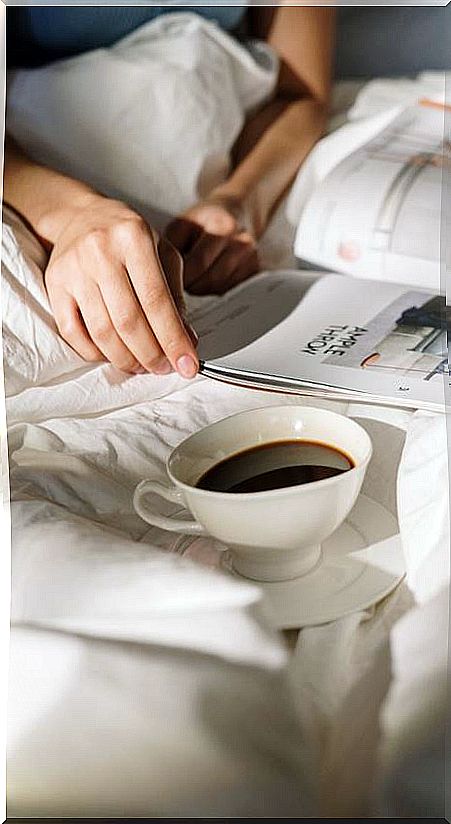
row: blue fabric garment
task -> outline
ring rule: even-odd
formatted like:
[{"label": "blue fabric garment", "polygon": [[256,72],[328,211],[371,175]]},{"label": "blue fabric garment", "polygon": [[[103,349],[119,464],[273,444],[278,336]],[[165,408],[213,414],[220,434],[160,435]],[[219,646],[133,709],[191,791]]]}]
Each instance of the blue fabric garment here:
[{"label": "blue fabric garment", "polygon": [[339,78],[354,77],[373,77],[409,75],[426,70],[451,70],[451,5],[440,7],[351,7],[338,9],[338,25],[336,51],[335,76]]},{"label": "blue fabric garment", "polygon": [[7,58],[9,64],[27,66],[43,64],[58,59],[71,56],[97,48],[109,46],[137,28],[161,15],[177,11],[190,11],[216,22],[225,30],[232,31],[238,27],[246,13],[246,5],[234,6],[223,6],[213,4],[209,6],[192,6],[169,3],[167,5],[131,6],[36,6],[7,9]]},{"label": "blue fabric garment", "polygon": [[[375,7],[351,6],[338,9],[338,24],[335,74],[337,78],[404,75],[430,69],[442,70],[451,69],[451,4],[446,7]],[[230,6],[215,4],[207,6],[188,6],[179,1],[178,4],[131,6],[45,6],[7,7],[7,59],[9,65],[37,65],[99,47],[110,45],[146,22],[160,15],[180,10],[190,10],[218,23],[225,30],[234,31],[242,24],[246,10],[246,4]]]}]

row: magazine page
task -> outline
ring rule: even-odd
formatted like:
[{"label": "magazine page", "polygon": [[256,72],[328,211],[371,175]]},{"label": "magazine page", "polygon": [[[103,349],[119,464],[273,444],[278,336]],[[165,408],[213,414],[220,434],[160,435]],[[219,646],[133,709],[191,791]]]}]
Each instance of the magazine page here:
[{"label": "magazine page", "polygon": [[318,267],[359,277],[390,281],[440,291],[440,232],[442,175],[444,163],[449,162],[449,146],[444,144],[444,105],[424,101],[404,110],[375,136],[339,163],[322,182],[310,198],[303,212],[296,236],[295,251],[297,257]]},{"label": "magazine page", "polygon": [[278,270],[263,272],[231,290],[218,300],[217,296],[205,298],[189,299],[189,318],[199,337],[198,352],[201,359],[205,360],[221,357],[244,347],[261,337],[288,316],[297,306],[311,285],[321,277],[321,273],[304,272],[297,270]]},{"label": "magazine page", "polygon": [[290,391],[321,390],[331,394],[352,395],[399,405],[440,409],[444,401],[444,381],[448,380],[447,337],[445,321],[445,299],[424,290],[416,290],[398,285],[347,278],[340,275],[325,275],[314,283],[288,317],[261,338],[231,355],[206,361],[201,365],[204,374],[242,384]]}]

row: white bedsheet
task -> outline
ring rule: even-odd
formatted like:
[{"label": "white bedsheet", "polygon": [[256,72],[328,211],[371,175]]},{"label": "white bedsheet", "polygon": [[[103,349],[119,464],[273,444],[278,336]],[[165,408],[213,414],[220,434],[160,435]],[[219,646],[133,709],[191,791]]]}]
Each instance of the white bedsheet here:
[{"label": "white bedsheet", "polygon": [[[189,385],[177,378],[123,377],[109,365],[84,367],[57,337],[46,302],[39,269],[17,249],[12,228],[4,227],[5,352],[12,500],[13,546],[12,626],[28,628],[13,632],[12,711],[10,731],[10,806],[14,814],[63,815],[68,797],[72,815],[138,815],[159,797],[155,784],[143,786],[144,774],[139,771],[131,785],[115,781],[122,762],[86,757],[86,735],[92,736],[90,753],[96,748],[90,700],[123,705],[125,713],[109,733],[115,744],[125,736],[129,771],[142,755],[145,739],[136,744],[136,727],[129,714],[136,713],[151,743],[157,733],[146,719],[147,705],[136,696],[135,665],[140,667],[139,683],[146,677],[143,656],[149,656],[148,679],[155,678],[152,649],[183,650],[196,670],[200,656],[207,656],[215,674],[225,665],[225,679],[251,667],[262,689],[268,678],[279,678],[287,659],[279,640],[272,636],[258,618],[258,587],[218,575],[216,546],[187,549],[181,539],[148,527],[132,512],[133,487],[144,476],[162,477],[168,452],[190,432],[233,411],[274,403],[273,397],[198,379]],[[323,814],[362,815],[369,809],[380,740],[380,711],[390,685],[389,629],[413,603],[405,584],[380,606],[322,627],[303,630],[288,668],[299,728],[287,703],[277,700],[265,710],[271,724],[296,725],[298,750],[265,733],[257,708],[239,746],[245,748],[249,791],[244,799],[236,772],[229,783],[238,800],[233,814],[210,775],[211,797],[200,783],[194,799],[183,799],[183,792],[170,804],[166,785],[173,773],[155,779],[163,798],[152,814],[251,815],[280,802],[280,791],[263,796],[261,784],[253,784],[255,763],[266,776],[280,747],[285,754],[285,767],[295,775],[300,797],[287,790],[288,814],[307,815],[311,805],[312,768]],[[427,602],[447,580],[447,481],[445,420],[439,416],[355,407],[347,411],[379,416],[409,431],[399,484],[399,516],[409,564],[409,585],[420,602]],[[405,734],[396,707],[400,691],[413,688],[419,704],[414,711],[424,716],[424,690],[415,692],[416,671],[409,661],[400,668],[399,680],[385,714],[390,754]],[[94,673],[97,652],[121,670],[125,642],[133,645],[126,652],[130,677],[111,687]],[[200,743],[196,738],[197,701],[204,684],[202,675],[185,708],[190,720],[176,721],[176,737],[187,723],[197,749],[209,751],[211,729]],[[216,770],[226,758],[230,704],[217,710],[223,722]],[[42,667],[38,679],[28,649],[34,645]],[[42,735],[48,755],[36,768],[36,754]],[[63,681],[47,677],[65,660]],[[436,670],[427,666],[429,646],[424,646],[426,676]],[[22,391],[10,393],[21,372]],[[397,641],[393,666],[405,647]],[[280,396],[277,402],[298,403],[297,398]],[[53,631],[40,650],[43,636],[38,630]],[[96,806],[96,799],[110,799],[110,807]],[[247,736],[258,741],[249,755]],[[346,411],[347,405],[330,402],[328,406]],[[244,701],[248,688],[239,687]],[[45,710],[46,724],[38,722]]]},{"label": "white bedsheet", "polygon": [[[43,252],[10,213],[3,234],[3,337],[11,465],[13,539],[12,656],[9,767],[10,815],[176,815],[211,816],[296,815],[364,816],[371,808],[377,763],[381,777],[401,764],[406,730],[401,710],[405,694],[410,696],[409,730],[427,715],[428,685],[444,663],[433,656],[427,632],[419,636],[419,648],[408,654],[408,623],[399,622],[391,651],[390,629],[418,598],[419,608],[406,616],[421,623],[423,612],[448,584],[447,552],[449,544],[446,424],[442,417],[392,410],[366,410],[407,429],[407,443],[399,479],[399,516],[409,570],[409,581],[376,608],[301,633],[287,670],[294,707],[282,691],[286,651],[259,618],[258,587],[219,575],[215,548],[185,551],[184,541],[148,527],[132,512],[132,489],[141,478],[162,476],[169,451],[190,432],[233,411],[274,403],[273,396],[216,384],[200,378],[188,385],[177,377],[125,376],[109,365],[86,366],[57,336],[42,284]],[[385,780],[384,810],[394,809],[389,779]],[[415,662],[422,655],[421,690]],[[296,398],[279,396],[276,402],[297,403]],[[329,403],[329,407],[349,412],[345,404]],[[410,504],[425,501],[423,514]],[[444,623],[437,641],[443,650]],[[173,756],[183,740],[187,748]]]}]

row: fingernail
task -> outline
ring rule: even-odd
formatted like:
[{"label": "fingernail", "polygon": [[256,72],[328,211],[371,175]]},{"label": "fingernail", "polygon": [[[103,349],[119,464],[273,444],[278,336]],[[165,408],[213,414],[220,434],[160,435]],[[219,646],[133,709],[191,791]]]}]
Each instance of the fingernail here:
[{"label": "fingernail", "polygon": [[172,367],[168,360],[165,359],[165,360],[161,362],[158,366],[153,369],[154,373],[158,375],[165,375],[169,374],[172,370]]},{"label": "fingernail", "polygon": [[183,355],[178,359],[176,364],[177,370],[181,376],[187,379],[191,379],[197,374],[198,368],[197,364],[193,357],[189,355]]},{"label": "fingernail", "polygon": [[134,374],[143,374],[147,373],[147,371],[144,367],[140,366],[138,366],[133,369]]}]

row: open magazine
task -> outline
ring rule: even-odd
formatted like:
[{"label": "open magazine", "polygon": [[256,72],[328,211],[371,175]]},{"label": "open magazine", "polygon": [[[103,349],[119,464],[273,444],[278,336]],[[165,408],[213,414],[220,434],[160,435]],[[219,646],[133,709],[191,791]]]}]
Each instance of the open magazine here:
[{"label": "open magazine", "polygon": [[433,410],[444,409],[445,385],[449,380],[445,297],[423,290],[384,282],[366,281],[341,275],[292,271],[263,273],[234,290],[215,307],[208,301],[192,314],[192,320],[200,336],[201,373],[212,378],[253,388],[424,408]]},{"label": "open magazine", "polygon": [[444,139],[444,105],[425,100],[400,112],[374,136],[335,165],[308,199],[302,213],[295,246],[296,255],[313,271],[264,273],[234,290],[212,309],[208,301],[193,316],[194,326],[200,334],[201,373],[213,378],[249,387],[432,409],[443,409],[449,374],[445,299],[440,293],[440,237],[442,176],[450,157],[450,147]]},{"label": "open magazine", "polygon": [[307,200],[300,219],[295,242],[295,255],[305,264],[319,268],[358,276],[431,288],[440,292],[440,230],[443,170],[450,161],[450,145],[444,138],[444,121],[445,105],[425,100],[401,111],[374,136],[335,165]]}]

